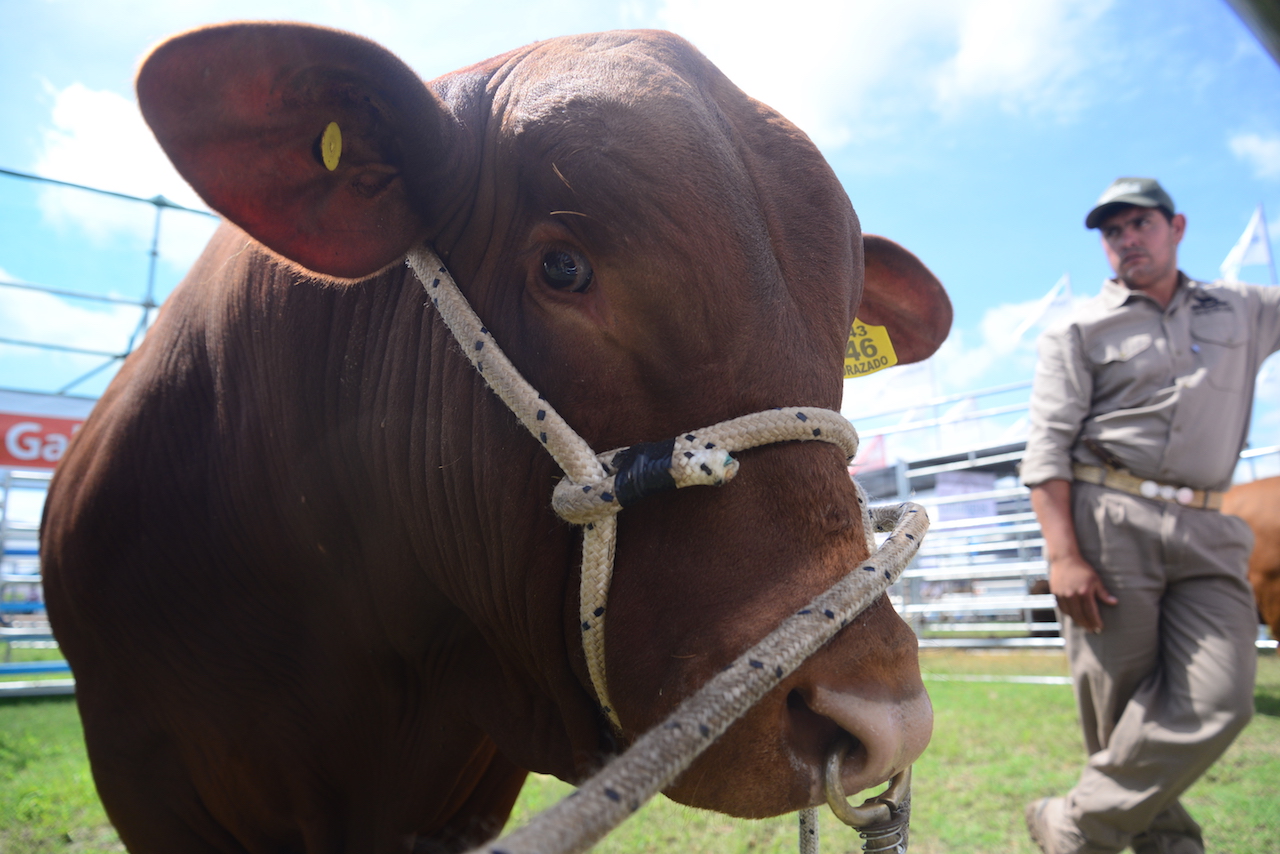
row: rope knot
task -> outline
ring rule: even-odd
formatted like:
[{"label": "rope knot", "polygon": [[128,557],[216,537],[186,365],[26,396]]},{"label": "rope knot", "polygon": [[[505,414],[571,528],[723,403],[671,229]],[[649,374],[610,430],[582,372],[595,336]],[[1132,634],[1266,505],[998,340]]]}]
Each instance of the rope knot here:
[{"label": "rope knot", "polygon": [[566,476],[554,489],[551,506],[559,516],[572,524],[584,526],[615,514],[650,495],[673,489],[697,485],[721,486],[737,474],[739,463],[725,450],[712,445],[695,447],[690,439],[683,437],[658,442],[642,443],[597,455],[605,476],[583,482]]}]

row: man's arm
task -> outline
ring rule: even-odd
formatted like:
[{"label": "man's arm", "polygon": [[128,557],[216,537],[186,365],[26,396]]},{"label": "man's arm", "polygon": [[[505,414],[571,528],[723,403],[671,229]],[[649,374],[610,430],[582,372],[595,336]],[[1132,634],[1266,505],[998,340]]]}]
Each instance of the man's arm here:
[{"label": "man's arm", "polygon": [[1071,508],[1071,482],[1054,478],[1031,488],[1031,503],[1046,542],[1044,551],[1049,567],[1050,591],[1057,597],[1058,607],[1084,630],[1101,632],[1102,624],[1097,601],[1113,606],[1117,601],[1105,587],[1096,571],[1081,555],[1076,536]]},{"label": "man's arm", "polygon": [[1250,306],[1256,328],[1255,333],[1258,337],[1259,355],[1259,362],[1268,355],[1280,349],[1280,288],[1273,286],[1255,286],[1249,286],[1252,292],[1251,300],[1254,304]]}]

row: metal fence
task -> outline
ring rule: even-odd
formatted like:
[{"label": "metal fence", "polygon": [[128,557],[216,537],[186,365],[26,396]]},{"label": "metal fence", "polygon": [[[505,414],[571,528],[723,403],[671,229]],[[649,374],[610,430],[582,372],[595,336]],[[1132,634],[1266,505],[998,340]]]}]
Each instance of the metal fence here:
[{"label": "metal fence", "polygon": [[15,170],[0,168],[0,178],[66,190],[95,197],[115,200],[127,206],[146,205],[154,209],[145,275],[137,284],[137,297],[121,296],[113,292],[120,283],[116,281],[101,283],[103,293],[16,280],[0,274],[0,288],[47,294],[70,300],[132,307],[140,310],[136,324],[119,350],[107,350],[77,346],[56,340],[34,340],[11,336],[0,326],[0,345],[47,353],[70,354],[87,357],[95,363],[92,368],[53,388],[32,389],[60,395],[69,393],[108,369],[119,365],[140,343],[152,321],[162,296],[158,291],[163,224],[166,214],[178,213],[217,220],[217,214],[177,204],[159,195],[147,198],[47,178]]},{"label": "metal fence", "polygon": [[[863,472],[858,476],[877,504],[909,499],[926,506],[932,522],[926,542],[891,593],[896,607],[917,633],[922,647],[1006,647],[1039,648],[1063,646],[1053,595],[1049,595],[1043,536],[1030,505],[1030,491],[1016,480],[1025,444],[1015,444],[965,451],[920,461],[901,461],[884,469]],[[1237,482],[1247,481],[1261,459],[1280,464],[1280,445],[1244,451],[1237,472]],[[1276,648],[1277,644],[1260,626],[1258,648]]]},{"label": "metal fence", "polygon": [[[40,506],[51,475],[47,472],[2,469],[0,473],[0,614],[0,676],[17,677],[69,673],[69,668],[64,660],[13,662],[13,652],[18,649],[57,649],[45,611],[40,571],[38,543],[38,519],[15,519],[14,505],[25,492],[37,500],[25,502],[31,507]],[[69,693],[74,685],[70,679],[0,681],[0,696]]]}]

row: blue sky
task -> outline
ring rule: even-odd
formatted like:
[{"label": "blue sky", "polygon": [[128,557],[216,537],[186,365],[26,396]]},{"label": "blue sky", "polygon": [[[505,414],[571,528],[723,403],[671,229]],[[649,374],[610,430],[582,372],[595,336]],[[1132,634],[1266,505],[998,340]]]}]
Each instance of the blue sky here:
[{"label": "blue sky", "polygon": [[[925,367],[897,369],[847,384],[845,411],[857,417],[908,404],[922,393],[957,393],[1030,379],[1036,327],[1015,342],[1011,334],[1064,272],[1077,298],[1094,294],[1108,271],[1095,233],[1083,229],[1083,216],[1102,189],[1118,175],[1158,176],[1189,220],[1181,267],[1195,277],[1212,278],[1259,202],[1266,206],[1273,234],[1280,234],[1280,71],[1222,0],[899,0],[895,3],[732,0],[454,0],[438,2],[235,0],[181,2],[54,0],[7,0],[0,38],[0,166],[148,197],[159,193],[185,204],[198,204],[149,139],[132,104],[131,78],[137,61],[152,43],[187,27],[239,18],[294,19],[345,28],[379,40],[428,78],[542,37],[617,27],[662,27],[689,38],[747,92],[771,104],[809,132],[832,162],[868,232],[882,233],[913,249],[947,285],[956,307],[956,329],[941,353]],[[0,177],[0,277],[89,292],[139,296],[146,284],[151,209]],[[122,348],[137,324],[137,310],[0,288],[0,336],[114,351]],[[51,391],[102,361],[0,345],[0,387]],[[201,216],[165,214],[156,285],[161,296],[176,284],[209,232]],[[1280,444],[1280,371],[1270,364],[1260,384],[1253,445]],[[977,443],[1017,430],[1012,416],[950,435]],[[74,389],[78,394],[100,394],[110,370]],[[1245,280],[1266,282],[1265,267],[1244,268]]]}]

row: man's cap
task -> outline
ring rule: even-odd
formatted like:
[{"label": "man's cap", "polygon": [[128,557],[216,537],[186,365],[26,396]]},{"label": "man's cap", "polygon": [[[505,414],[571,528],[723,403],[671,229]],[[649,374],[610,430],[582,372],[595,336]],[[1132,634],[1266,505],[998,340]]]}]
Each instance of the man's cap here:
[{"label": "man's cap", "polygon": [[1171,198],[1155,179],[1135,177],[1122,177],[1115,180],[1101,195],[1087,216],[1085,222],[1086,228],[1097,228],[1109,216],[1121,207],[1130,205],[1149,208],[1158,207],[1163,208],[1172,216],[1175,212],[1174,204]]}]

